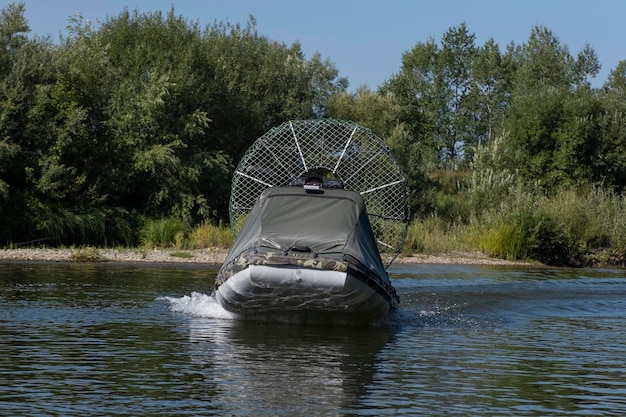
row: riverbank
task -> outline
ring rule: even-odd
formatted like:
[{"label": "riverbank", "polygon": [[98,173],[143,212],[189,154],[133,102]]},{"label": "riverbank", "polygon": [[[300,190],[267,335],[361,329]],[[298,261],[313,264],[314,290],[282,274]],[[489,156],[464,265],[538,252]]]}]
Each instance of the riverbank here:
[{"label": "riverbank", "polygon": [[[188,263],[214,265],[222,265],[228,250],[219,248],[189,250],[165,249],[161,248],[153,249],[108,249],[32,248],[21,248],[19,249],[0,249],[0,261],[79,262],[83,261],[120,262],[133,263],[137,262],[152,263]],[[529,263],[492,258],[479,252],[454,252],[452,253],[425,255],[427,254],[418,254],[398,257],[395,262],[406,264],[448,264],[471,265],[529,265]]]}]

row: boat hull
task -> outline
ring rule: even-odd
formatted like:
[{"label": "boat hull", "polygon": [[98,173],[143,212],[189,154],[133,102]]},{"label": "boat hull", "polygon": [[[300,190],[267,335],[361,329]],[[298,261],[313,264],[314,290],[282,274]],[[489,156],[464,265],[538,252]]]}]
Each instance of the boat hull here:
[{"label": "boat hull", "polygon": [[390,302],[374,286],[360,278],[343,271],[326,270],[290,265],[252,265],[232,275],[216,289],[215,294],[217,300],[226,310],[247,316],[280,315],[286,316],[319,315],[349,320],[369,321],[382,317],[392,309]]}]

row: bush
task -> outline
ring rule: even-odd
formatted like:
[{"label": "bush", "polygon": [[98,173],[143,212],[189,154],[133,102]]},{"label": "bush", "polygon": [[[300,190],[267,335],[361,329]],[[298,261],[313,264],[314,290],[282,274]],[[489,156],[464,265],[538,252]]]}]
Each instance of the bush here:
[{"label": "bush", "polygon": [[493,255],[513,259],[519,259],[530,258],[549,265],[579,265],[580,252],[577,240],[571,237],[570,228],[572,224],[561,217],[555,207],[559,207],[558,202],[539,194],[521,189],[517,189],[510,197],[497,213],[486,217],[492,219],[483,225],[479,241],[481,250]]},{"label": "bush", "polygon": [[528,234],[529,254],[531,258],[548,265],[560,266],[564,265],[571,266],[580,266],[580,255],[575,243],[569,238],[565,232],[559,225],[556,220],[543,213],[540,213],[534,217],[535,223],[528,230]]},{"label": "bush", "polygon": [[460,225],[455,223],[451,224],[445,220],[437,216],[433,216],[422,220],[416,219],[410,223],[402,253],[404,256],[411,255],[415,253],[441,253],[466,250],[470,249],[468,245],[469,226]]},{"label": "bush", "polygon": [[96,248],[90,247],[83,247],[76,249],[72,249],[70,255],[70,260],[74,262],[98,262],[103,260],[103,259],[99,252]]},{"label": "bush", "polygon": [[514,260],[526,258],[528,255],[528,248],[524,240],[524,233],[519,226],[504,223],[500,223],[486,228],[479,234],[477,241],[479,249],[483,252],[489,255],[505,259]]},{"label": "bush", "polygon": [[190,233],[189,242],[190,247],[195,249],[200,248],[208,248],[212,247],[223,248],[229,248],[232,244],[232,235],[230,227],[224,226],[221,222],[217,225],[215,225],[211,222],[203,222]]},{"label": "bush", "polygon": [[190,232],[190,227],[182,220],[175,218],[165,218],[157,220],[151,220],[144,224],[140,231],[140,241],[142,246],[147,247],[175,247],[179,248],[184,247],[187,237]]}]

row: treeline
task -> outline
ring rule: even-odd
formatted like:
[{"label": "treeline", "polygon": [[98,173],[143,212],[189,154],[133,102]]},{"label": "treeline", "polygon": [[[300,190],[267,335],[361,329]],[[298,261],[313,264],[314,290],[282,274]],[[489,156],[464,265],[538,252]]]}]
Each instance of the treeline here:
[{"label": "treeline", "polygon": [[0,239],[3,245],[47,237],[54,243],[111,245],[136,243],[138,230],[146,220],[173,217],[193,225],[208,219],[226,218],[232,169],[248,146],[268,129],[289,119],[323,117],[328,96],[345,89],[348,81],[340,78],[333,64],[317,55],[307,60],[298,44],[288,46],[259,35],[252,19],[246,27],[219,23],[203,28],[174,14],[123,12],[98,26],[77,17],[70,22],[67,37],[55,44],[46,38],[30,37],[23,3],[2,8],[0,23]]},{"label": "treeline", "polygon": [[480,46],[464,23],[449,29],[439,41],[423,40],[402,55],[400,69],[375,91],[363,86],[350,94],[347,79],[340,77],[333,63],[317,54],[307,59],[298,44],[286,45],[258,34],[252,17],[246,27],[218,22],[202,27],[175,14],[173,9],[166,14],[124,11],[96,26],[77,17],[69,22],[68,35],[57,42],[30,34],[21,3],[2,8],[0,23],[0,243],[6,245],[44,238],[54,244],[135,245],[147,224],[171,218],[190,226],[226,220],[232,170],[251,143],[272,127],[287,120],[328,117],[352,120],[368,127],[389,144],[410,180],[414,221],[407,251],[429,250],[429,235],[438,234],[455,243],[440,250],[477,249],[508,258],[529,257],[556,264],[590,264],[590,254],[605,253],[619,264],[626,254],[626,211],[622,195],[626,182],[626,60],[618,65],[599,89],[590,84],[601,68],[593,48],[586,46],[574,56],[547,27],[532,27],[528,42],[500,47],[492,39]]}]

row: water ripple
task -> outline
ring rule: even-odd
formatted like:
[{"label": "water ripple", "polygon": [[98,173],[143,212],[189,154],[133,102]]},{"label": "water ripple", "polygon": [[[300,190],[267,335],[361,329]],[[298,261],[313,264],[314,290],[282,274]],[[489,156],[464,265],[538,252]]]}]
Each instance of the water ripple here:
[{"label": "water ripple", "polygon": [[532,416],[559,415],[626,415],[626,343],[626,273],[621,270],[537,270],[493,267],[404,266],[393,271],[393,281],[403,300],[402,307],[372,327],[331,327],[244,321],[221,308],[207,292],[216,272],[199,268],[40,265],[0,265],[0,400],[4,414],[20,416],[43,415],[240,415],[375,416],[385,415]]}]

